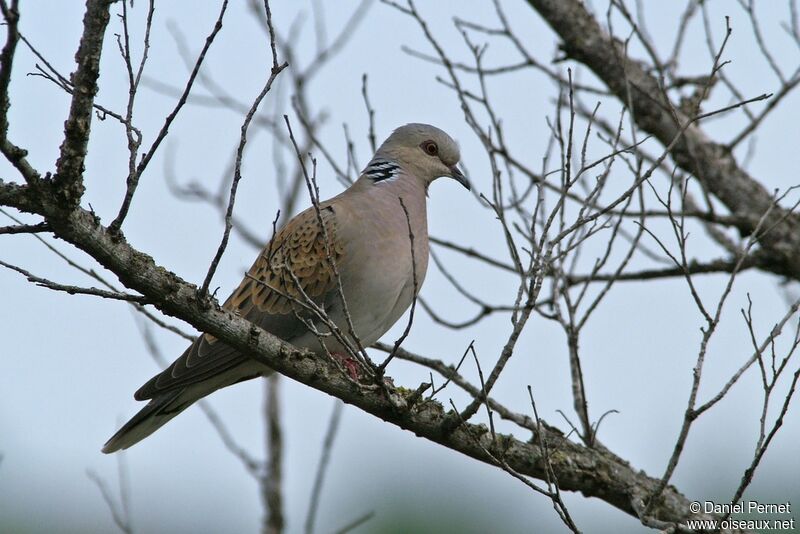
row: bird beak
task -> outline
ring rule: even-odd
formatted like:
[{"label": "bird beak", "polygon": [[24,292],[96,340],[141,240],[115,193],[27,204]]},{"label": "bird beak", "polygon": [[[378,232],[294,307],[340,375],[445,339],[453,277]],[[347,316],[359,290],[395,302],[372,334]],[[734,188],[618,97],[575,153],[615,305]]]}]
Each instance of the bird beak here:
[{"label": "bird beak", "polygon": [[450,176],[464,186],[467,190],[471,190],[471,186],[469,182],[460,169],[454,164],[450,169]]}]

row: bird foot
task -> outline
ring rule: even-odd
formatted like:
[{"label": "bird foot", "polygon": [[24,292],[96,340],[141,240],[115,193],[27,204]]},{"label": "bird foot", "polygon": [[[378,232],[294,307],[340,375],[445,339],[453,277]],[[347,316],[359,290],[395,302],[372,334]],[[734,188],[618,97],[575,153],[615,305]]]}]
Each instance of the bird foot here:
[{"label": "bird foot", "polygon": [[348,374],[352,379],[357,381],[359,379],[358,364],[352,357],[344,353],[338,352],[332,352],[331,355],[339,361],[345,368]]}]

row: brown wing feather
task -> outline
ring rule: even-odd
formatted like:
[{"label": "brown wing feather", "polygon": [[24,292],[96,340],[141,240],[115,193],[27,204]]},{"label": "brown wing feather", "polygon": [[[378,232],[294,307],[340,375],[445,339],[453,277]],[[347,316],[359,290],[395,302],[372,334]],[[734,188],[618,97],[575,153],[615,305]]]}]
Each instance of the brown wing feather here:
[{"label": "brown wing feather", "polygon": [[[321,231],[316,210],[310,208],[290,221],[263,250],[240,285],[226,301],[222,307],[236,311],[246,318],[262,315],[286,314],[299,307],[291,299],[302,299],[300,290],[313,299],[318,299],[333,288],[335,284],[333,269],[328,260],[324,235]],[[336,237],[335,215],[332,206],[323,206],[320,213],[326,230],[331,254],[335,261],[339,261],[343,253],[343,247]]]},{"label": "brown wing feather", "polygon": [[[315,208],[309,208],[297,216],[281,229],[262,251],[239,286],[223,304],[224,308],[235,312],[288,342],[307,329],[294,314],[302,308],[292,298],[302,300],[300,289],[320,305],[325,295],[335,287],[335,277],[328,258],[326,244]],[[202,334],[180,357],[161,373],[153,377],[135,393],[136,400],[149,399],[160,393],[197,383],[222,373],[242,363],[246,357],[209,334]],[[336,237],[336,220],[333,206],[322,204],[321,214],[328,240],[331,255],[337,263],[343,258],[344,248]]]}]

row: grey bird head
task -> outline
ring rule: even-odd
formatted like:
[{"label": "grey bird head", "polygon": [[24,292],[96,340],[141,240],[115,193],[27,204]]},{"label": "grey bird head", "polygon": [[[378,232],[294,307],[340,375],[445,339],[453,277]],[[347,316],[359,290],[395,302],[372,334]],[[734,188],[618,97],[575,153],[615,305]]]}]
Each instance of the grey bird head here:
[{"label": "grey bird head", "polygon": [[427,124],[411,123],[398,128],[387,138],[377,151],[373,161],[386,160],[400,164],[407,172],[423,181],[425,188],[437,178],[443,176],[451,177],[460,183],[466,188],[470,190],[470,184],[457,165],[460,158],[460,153],[457,143],[446,133],[440,129]]}]

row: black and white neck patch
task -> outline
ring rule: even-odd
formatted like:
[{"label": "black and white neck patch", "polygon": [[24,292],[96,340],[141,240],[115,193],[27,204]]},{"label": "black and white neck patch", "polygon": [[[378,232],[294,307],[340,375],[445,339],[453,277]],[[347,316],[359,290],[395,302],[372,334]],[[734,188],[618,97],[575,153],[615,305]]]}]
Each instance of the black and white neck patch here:
[{"label": "black and white neck patch", "polygon": [[371,161],[368,166],[364,169],[363,173],[375,183],[390,182],[396,179],[400,171],[400,166],[396,163],[390,160],[378,158]]}]

